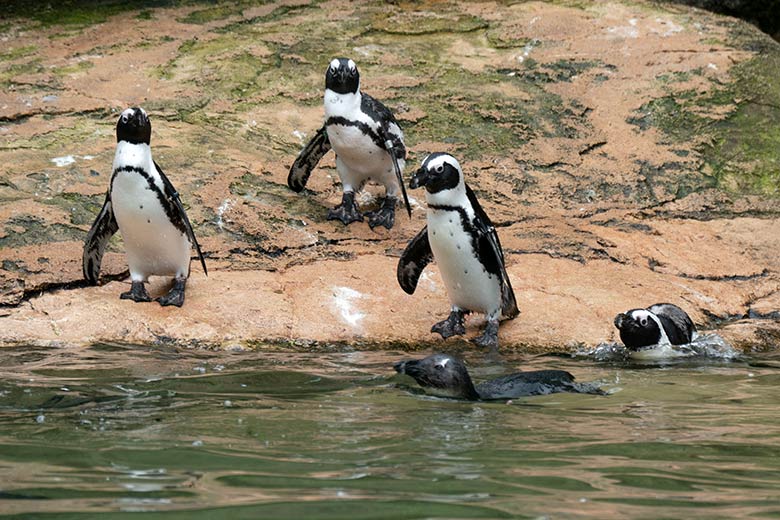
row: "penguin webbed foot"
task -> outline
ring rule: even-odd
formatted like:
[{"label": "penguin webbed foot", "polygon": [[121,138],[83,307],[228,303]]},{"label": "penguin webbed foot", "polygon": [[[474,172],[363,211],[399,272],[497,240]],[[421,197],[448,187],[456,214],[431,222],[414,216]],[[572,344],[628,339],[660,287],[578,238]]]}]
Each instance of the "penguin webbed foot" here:
[{"label": "penguin webbed foot", "polygon": [[120,299],[127,299],[132,300],[135,302],[149,302],[152,300],[146,290],[144,282],[136,281],[131,281],[131,290],[120,294]]},{"label": "penguin webbed foot", "polygon": [[155,299],[161,306],[168,306],[173,305],[179,307],[183,305],[185,298],[186,279],[175,279],[173,285],[167,294]]},{"label": "penguin webbed foot", "polygon": [[333,208],[328,211],[327,220],[340,220],[344,225],[348,225],[353,222],[363,222],[363,215],[359,212],[357,204],[355,201],[355,196],[354,192],[344,192],[341,204]]},{"label": "penguin webbed foot", "polygon": [[452,310],[448,318],[433,325],[430,332],[440,334],[444,340],[452,336],[459,335],[464,335],[466,331],[463,321],[464,313],[461,311],[453,311]]},{"label": "penguin webbed foot", "polygon": [[473,339],[473,342],[480,347],[492,349],[498,349],[498,340],[499,320],[489,320],[483,332],[483,334]]},{"label": "penguin webbed foot", "polygon": [[382,205],[379,209],[365,213],[365,216],[369,218],[369,227],[372,229],[378,226],[383,226],[389,230],[394,226],[395,210],[397,199],[393,197],[386,197]]}]

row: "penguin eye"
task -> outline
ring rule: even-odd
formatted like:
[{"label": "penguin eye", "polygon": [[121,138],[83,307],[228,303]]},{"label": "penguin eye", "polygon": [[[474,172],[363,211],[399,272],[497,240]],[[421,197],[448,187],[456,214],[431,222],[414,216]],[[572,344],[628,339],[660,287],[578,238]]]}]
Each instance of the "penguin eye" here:
[{"label": "penguin eye", "polygon": [[443,173],[444,167],[443,165],[437,165],[439,166],[435,167],[435,172],[438,173]]},{"label": "penguin eye", "polygon": [[648,322],[647,318],[644,318],[644,317],[640,319],[640,324],[642,327],[646,326]]}]

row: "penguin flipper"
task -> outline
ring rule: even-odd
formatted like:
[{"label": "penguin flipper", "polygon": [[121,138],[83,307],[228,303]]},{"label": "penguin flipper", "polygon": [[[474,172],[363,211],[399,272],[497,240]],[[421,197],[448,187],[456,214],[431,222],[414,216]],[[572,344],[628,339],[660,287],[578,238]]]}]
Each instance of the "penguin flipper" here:
[{"label": "penguin flipper", "polygon": [[205,260],[198,242],[179,195],[174,187],[158,164],[155,161],[154,164],[163,182],[165,195],[173,205],[173,209],[182,222],[184,226],[187,236],[192,244],[195,248],[199,259],[204,271],[204,274],[208,275]]},{"label": "penguin flipper", "polygon": [[100,268],[105,249],[110,239],[118,230],[118,225],[113,212],[110,192],[108,192],[103,206],[87,235],[83,249],[82,268],[84,279],[94,286],[98,283]]},{"label": "penguin flipper", "polygon": [[403,141],[403,134],[395,118],[389,108],[379,101],[366,93],[361,93],[361,111],[379,123],[378,132],[378,136],[391,158],[397,178],[399,182],[408,216],[411,217],[411,209],[406,190],[401,169],[397,159],[406,159],[406,148]]},{"label": "penguin flipper", "polygon": [[421,274],[424,269],[433,259],[433,255],[428,238],[427,227],[426,225],[408,244],[402,254],[397,267],[397,279],[401,287],[406,293],[410,294],[414,293]]},{"label": "penguin flipper", "polygon": [[403,143],[399,136],[394,136],[385,129],[383,125],[380,129],[380,138],[384,143],[385,147],[391,158],[394,168],[402,193],[406,210],[411,219],[411,208],[406,190],[402,172],[398,162],[398,158],[405,158],[406,151]]},{"label": "penguin flipper", "polygon": [[326,126],[323,125],[300,153],[293,164],[288,175],[287,183],[289,188],[296,192],[302,191],[305,187],[311,173],[322,157],[332,148],[327,133]]},{"label": "penguin flipper", "polygon": [[502,313],[504,317],[511,319],[519,315],[519,311],[513,289],[506,270],[503,252],[498,235],[491,221],[479,203],[476,195],[466,183],[466,192],[475,214],[474,223],[479,235],[477,243],[477,253],[489,273],[498,274],[501,280],[501,291]]}]

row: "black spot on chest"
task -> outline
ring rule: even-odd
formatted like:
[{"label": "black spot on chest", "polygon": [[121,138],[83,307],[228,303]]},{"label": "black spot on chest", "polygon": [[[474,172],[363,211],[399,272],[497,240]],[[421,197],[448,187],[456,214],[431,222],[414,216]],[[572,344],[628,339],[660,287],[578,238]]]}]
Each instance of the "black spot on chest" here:
[{"label": "black spot on chest", "polygon": [[[436,204],[430,204],[429,208],[436,211],[451,212],[457,213],[460,219],[460,223],[464,231],[469,234],[473,234],[474,228],[469,219],[467,212],[463,207],[450,205]],[[448,217],[448,223],[453,224],[453,219]]]}]

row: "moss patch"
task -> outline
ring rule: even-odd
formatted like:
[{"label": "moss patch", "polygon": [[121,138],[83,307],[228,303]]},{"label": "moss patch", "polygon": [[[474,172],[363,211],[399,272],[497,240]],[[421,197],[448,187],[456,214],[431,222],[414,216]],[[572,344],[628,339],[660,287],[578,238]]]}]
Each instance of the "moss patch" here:
[{"label": "moss patch", "polygon": [[458,33],[469,32],[488,27],[488,22],[476,16],[453,13],[454,9],[439,8],[435,11],[408,11],[377,15],[371,26],[373,30],[394,34],[414,35],[438,33]]},{"label": "moss patch", "polygon": [[26,46],[21,46],[7,49],[0,52],[0,61],[9,61],[34,54],[37,50],[37,47],[33,45]]},{"label": "moss patch", "polygon": [[63,0],[56,2],[30,2],[26,0],[6,0],[3,4],[4,17],[32,20],[46,27],[58,25],[83,27],[105,22],[109,17],[126,12],[140,10],[136,18],[141,19],[151,19],[153,14],[152,8],[199,4],[211,4],[212,0],[136,0],[132,2],[121,0]]},{"label": "moss patch", "polygon": [[44,68],[40,59],[36,58],[24,63],[12,63],[4,66],[0,66],[0,86],[7,88],[12,85],[16,84],[15,79],[17,76],[31,74],[35,74],[43,72]]},{"label": "moss patch", "polygon": [[757,56],[753,59],[735,66],[732,72],[735,82],[724,92],[712,101],[720,101],[730,98],[736,102],[736,108],[727,119],[713,123],[714,135],[712,143],[704,148],[705,159],[721,185],[730,190],[762,193],[780,197],[780,98],[780,84],[776,81],[780,74],[780,45],[775,45],[774,52]]},{"label": "moss patch", "polygon": [[528,81],[537,84],[564,82],[569,82],[576,76],[591,69],[603,69],[614,71],[615,67],[604,63],[598,60],[579,60],[578,59],[563,59],[550,63],[544,64],[540,64],[534,60],[529,59],[524,62],[524,67],[516,74]]},{"label": "moss patch", "polygon": [[94,221],[101,209],[106,195],[96,195],[90,196],[77,193],[61,193],[54,197],[41,200],[43,203],[53,205],[58,207],[70,214],[70,223],[76,226],[82,226],[89,227]]},{"label": "moss patch", "polygon": [[61,76],[80,73],[88,70],[94,67],[94,65],[91,61],[83,60],[67,66],[54,69],[54,74]]},{"label": "moss patch", "polygon": [[[734,66],[731,71],[732,82],[704,93],[694,90],[686,90],[655,99],[645,104],[628,121],[643,130],[653,126],[662,130],[671,142],[694,142],[704,162],[703,172],[712,178],[718,186],[734,193],[751,193],[780,196],[780,125],[780,84],[775,80],[780,74],[780,45],[775,45],[771,52],[760,55]],[[664,84],[673,78],[659,78]],[[725,116],[712,115],[725,112]]]},{"label": "moss patch", "polygon": [[203,24],[222,19],[241,13],[243,9],[238,5],[221,5],[204,9],[192,11],[187,15],[176,20],[182,23],[197,24]]},{"label": "moss patch", "polygon": [[16,248],[31,245],[67,241],[79,241],[84,239],[86,233],[82,230],[68,225],[56,223],[47,223],[39,217],[31,215],[21,215],[7,220],[5,224],[7,234],[0,239],[0,248]]}]

